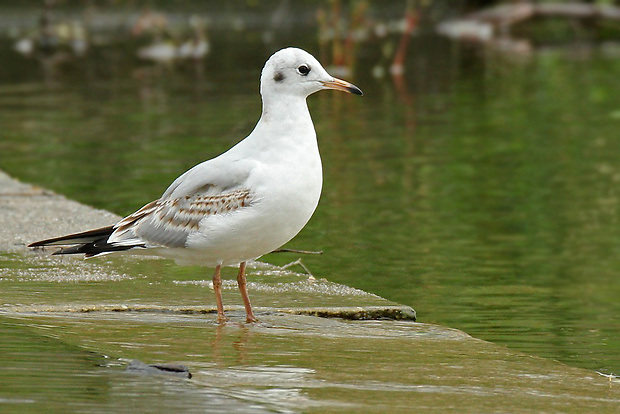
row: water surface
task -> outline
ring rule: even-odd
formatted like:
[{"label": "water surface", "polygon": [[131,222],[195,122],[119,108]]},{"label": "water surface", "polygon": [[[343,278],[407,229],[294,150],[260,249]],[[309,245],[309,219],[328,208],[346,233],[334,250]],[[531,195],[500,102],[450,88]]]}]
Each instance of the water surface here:
[{"label": "water surface", "polygon": [[[620,283],[618,186],[620,179],[620,82],[620,61],[599,52],[583,59],[565,49],[543,51],[526,58],[513,58],[460,47],[431,35],[415,38],[410,45],[404,79],[373,78],[373,68],[381,59],[381,43],[371,43],[357,57],[354,70],[345,77],[364,89],[364,98],[325,92],[309,99],[324,161],[326,187],[315,217],[289,247],[325,251],[324,256],[303,258],[315,276],[352,286],[416,308],[420,321],[442,324],[511,348],[593,370],[620,373],[619,303]],[[261,113],[258,92],[259,69],[269,54],[285,43],[264,45],[259,35],[231,34],[212,37],[212,52],[198,71],[192,64],[169,66],[136,62],[131,44],[120,50],[109,47],[96,48],[84,59],[68,63],[49,75],[37,61],[16,56],[8,39],[1,44],[0,97],[0,168],[23,180],[49,188],[90,205],[126,215],[158,196],[175,177],[196,163],[221,153],[249,133]],[[303,46],[320,56],[319,46],[307,37]],[[280,265],[292,258],[270,255],[264,259]]]}]

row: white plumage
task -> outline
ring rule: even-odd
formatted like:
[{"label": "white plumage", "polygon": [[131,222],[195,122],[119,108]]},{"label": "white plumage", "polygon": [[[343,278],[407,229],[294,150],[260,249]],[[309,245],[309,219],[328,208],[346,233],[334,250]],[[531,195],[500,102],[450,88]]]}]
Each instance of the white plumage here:
[{"label": "white plumage", "polygon": [[322,89],[334,89],[362,95],[361,91],[353,84],[331,77],[314,57],[301,49],[289,48],[276,52],[266,63],[261,75],[262,116],[249,136],[220,156],[197,165],[176,179],[158,200],[152,202],[110,227],[33,243],[31,247],[53,245],[79,245],[59,250],[56,254],[84,253],[88,257],[118,251],[141,251],[172,258],[184,264],[190,263],[215,267],[214,284],[218,308],[218,321],[225,321],[221,299],[220,267],[224,265],[240,264],[238,280],[249,322],[256,321],[245,288],[245,262],[275,250],[293,238],[306,224],[316,209],[322,188],[322,168],[315,131],[306,102],[307,96]]}]

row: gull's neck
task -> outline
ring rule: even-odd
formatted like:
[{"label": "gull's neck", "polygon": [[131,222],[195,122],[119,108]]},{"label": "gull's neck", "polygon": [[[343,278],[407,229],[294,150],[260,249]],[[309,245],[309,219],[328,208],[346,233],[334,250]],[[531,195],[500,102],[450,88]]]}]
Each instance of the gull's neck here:
[{"label": "gull's neck", "polygon": [[298,141],[316,141],[316,135],[305,97],[296,95],[279,94],[273,95],[263,96],[263,104],[261,117],[252,134],[271,140],[280,137],[290,142],[301,143]]}]

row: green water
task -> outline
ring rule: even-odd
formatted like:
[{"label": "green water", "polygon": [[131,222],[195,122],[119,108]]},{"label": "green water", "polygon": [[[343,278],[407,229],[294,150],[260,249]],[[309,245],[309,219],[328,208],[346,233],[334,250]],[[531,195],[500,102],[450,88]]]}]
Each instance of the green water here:
[{"label": "green water", "polygon": [[[615,412],[619,401],[615,384],[599,376],[555,362],[508,352],[492,344],[472,339],[460,332],[438,327],[391,321],[355,322],[308,317],[291,320],[281,316],[264,316],[262,324],[251,326],[232,324],[218,327],[199,318],[175,315],[122,316],[124,315],[44,317],[31,315],[0,322],[3,334],[0,338],[2,371],[0,378],[0,404],[5,412],[73,412],[96,413],[123,412],[151,412],[318,413],[364,412],[369,413],[450,412],[469,413],[505,411],[512,412]],[[106,354],[145,361],[170,360],[188,364],[193,374],[192,380],[166,375],[146,375],[125,370],[126,361],[86,351],[83,348],[95,348]]]},{"label": "green water", "polygon": [[[323,257],[304,257],[304,262],[316,276],[362,289],[416,308],[419,320],[461,329],[475,337],[581,368],[619,374],[620,370],[620,256],[619,196],[620,174],[620,60],[598,53],[580,59],[568,50],[542,52],[527,58],[509,57],[460,48],[432,35],[411,41],[403,84],[371,76],[373,66],[380,60],[380,44],[372,44],[357,56],[354,73],[344,76],[364,90],[364,98],[325,92],[309,99],[323,158],[326,185],[314,219],[288,247],[324,251]],[[260,114],[258,79],[263,62],[277,46],[264,46],[256,35],[213,37],[212,50],[198,76],[191,64],[170,67],[145,64],[107,48],[94,49],[87,59],[66,64],[47,77],[38,62],[14,55],[7,40],[2,44],[0,78],[0,168],[19,179],[49,188],[79,201],[123,215],[158,197],[173,179],[192,165],[221,153],[249,133]],[[271,255],[264,260],[280,265],[291,258]],[[318,45],[306,40],[303,46],[318,55]],[[90,364],[88,359],[69,363]]]}]

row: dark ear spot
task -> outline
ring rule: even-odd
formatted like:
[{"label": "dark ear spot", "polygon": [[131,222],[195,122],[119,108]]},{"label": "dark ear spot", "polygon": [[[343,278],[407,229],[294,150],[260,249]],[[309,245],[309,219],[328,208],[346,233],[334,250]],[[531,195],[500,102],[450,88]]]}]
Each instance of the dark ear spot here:
[{"label": "dark ear spot", "polygon": [[282,72],[276,72],[273,78],[276,82],[280,82],[284,80],[285,77]]}]

